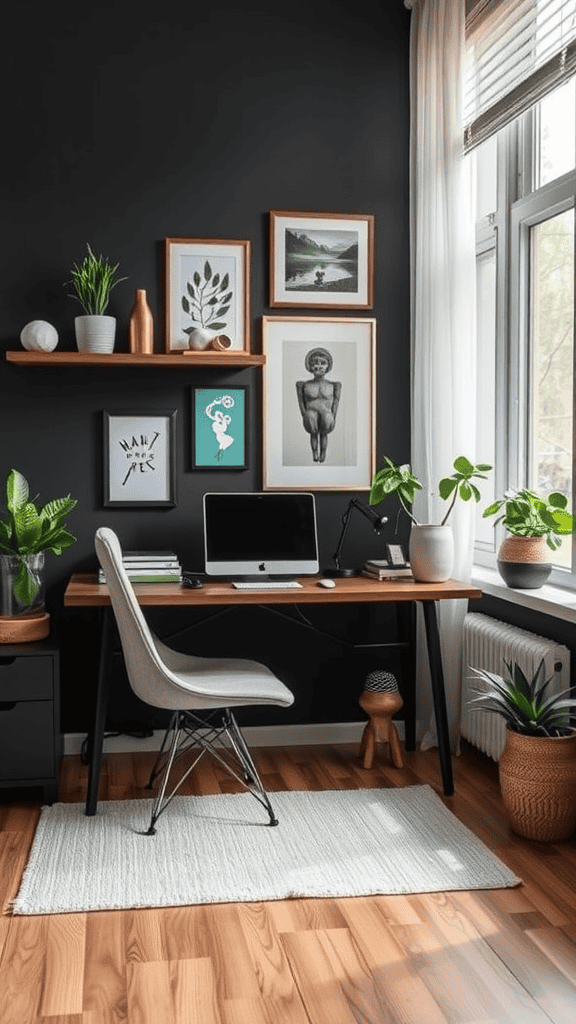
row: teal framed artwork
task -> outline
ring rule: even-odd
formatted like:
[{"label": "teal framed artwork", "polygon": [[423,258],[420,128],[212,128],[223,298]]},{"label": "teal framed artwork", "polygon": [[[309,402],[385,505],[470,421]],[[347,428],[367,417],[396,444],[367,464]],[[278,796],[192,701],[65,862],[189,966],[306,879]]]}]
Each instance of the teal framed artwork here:
[{"label": "teal framed artwork", "polygon": [[192,469],[247,469],[247,386],[239,386],[232,388],[192,388]]}]

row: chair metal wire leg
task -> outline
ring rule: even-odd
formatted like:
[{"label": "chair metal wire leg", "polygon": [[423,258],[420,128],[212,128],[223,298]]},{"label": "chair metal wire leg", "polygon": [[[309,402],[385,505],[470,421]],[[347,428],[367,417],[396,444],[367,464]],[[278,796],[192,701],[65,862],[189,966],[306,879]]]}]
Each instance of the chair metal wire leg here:
[{"label": "chair metal wire leg", "polygon": [[227,734],[239,761],[244,769],[248,782],[253,784],[257,788],[258,793],[247,784],[249,790],[268,812],[271,826],[277,826],[279,822],[274,812],[269,798],[243,735],[231,710],[226,708],[223,713],[223,722]]},{"label": "chair metal wire leg", "polygon": [[155,762],[151,770],[150,776],[145,788],[152,789],[155,780],[160,773],[161,769],[161,765],[170,732],[174,729],[179,713],[175,712],[171,717],[170,722],[165,732],[160,749]]},{"label": "chair metal wire leg", "polygon": [[[170,750],[161,785],[160,790],[153,804],[150,823],[146,835],[153,835],[157,832],[155,826],[159,816],[165,808],[168,801],[163,805],[164,797],[170,772],[176,756],[181,729],[181,714],[177,712],[173,717],[172,722],[173,735]],[[164,746],[168,733],[167,733],[164,740],[163,746]]]},{"label": "chair metal wire leg", "polygon": [[[149,828],[144,834],[154,836],[158,819],[205,753],[209,753],[249,792],[254,796],[267,812],[271,827],[278,824],[272,805],[241,731],[230,709],[219,709],[202,717],[190,711],[175,712],[150,777],[149,786],[162,774],[160,790],[154,801]],[[192,762],[167,797],[168,780],[174,763],[194,747],[200,748]],[[168,752],[166,748],[170,730],[173,734]],[[244,773],[244,780],[238,773],[236,766]],[[229,746],[222,743],[223,736],[227,738]]]}]

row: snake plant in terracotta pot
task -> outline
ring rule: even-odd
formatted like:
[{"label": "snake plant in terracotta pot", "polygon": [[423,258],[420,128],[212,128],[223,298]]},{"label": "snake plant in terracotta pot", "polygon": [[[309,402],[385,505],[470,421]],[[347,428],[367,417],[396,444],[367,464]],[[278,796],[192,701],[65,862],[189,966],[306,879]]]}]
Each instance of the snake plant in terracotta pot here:
[{"label": "snake plant in terracotta pot", "polygon": [[472,707],[502,716],[506,724],[506,741],[499,760],[499,775],[503,802],[513,830],[522,836],[541,841],[557,842],[569,838],[576,828],[576,699],[569,690],[549,696],[550,678],[546,679],[544,660],[530,678],[515,662],[506,663],[506,677],[480,668],[472,670],[479,685],[475,689],[477,696],[471,701]]},{"label": "snake plant in terracotta pot", "polygon": [[551,573],[552,565],[547,548],[553,552],[560,547],[562,537],[571,535],[576,528],[576,519],[567,509],[568,499],[557,491],[544,498],[530,489],[508,490],[502,498],[492,503],[483,512],[483,518],[497,516],[494,525],[503,525],[508,533],[499,548],[497,561],[498,569],[508,587],[523,589],[538,589],[545,583]]},{"label": "snake plant in terracotta pot", "polygon": [[438,492],[441,498],[449,503],[447,509],[439,524],[423,524],[418,522],[412,510],[413,499],[422,488],[422,484],[408,464],[400,465],[385,455],[384,466],[374,475],[369,495],[369,505],[379,504],[388,495],[395,493],[401,508],[412,522],[409,545],[409,557],[414,578],[422,582],[443,582],[451,577],[454,559],[454,546],[451,526],[448,521],[458,499],[479,502],[482,496],[473,479],[485,479],[492,466],[481,463],[476,465],[464,456],[457,457],[453,464],[453,473],[439,481]]},{"label": "snake plant in terracotta pot", "polygon": [[[2,619],[20,616],[41,616],[43,635],[46,635],[47,615],[44,611],[44,576],[45,552],[50,551],[57,555],[75,543],[76,538],[68,531],[64,519],[78,503],[70,495],[52,500],[41,506],[30,499],[28,482],[18,470],[12,469],[8,474],[5,483],[5,513],[0,515],[0,615]],[[13,636],[14,623],[7,622],[7,634]],[[27,635],[25,639],[38,639],[38,636]]]}]

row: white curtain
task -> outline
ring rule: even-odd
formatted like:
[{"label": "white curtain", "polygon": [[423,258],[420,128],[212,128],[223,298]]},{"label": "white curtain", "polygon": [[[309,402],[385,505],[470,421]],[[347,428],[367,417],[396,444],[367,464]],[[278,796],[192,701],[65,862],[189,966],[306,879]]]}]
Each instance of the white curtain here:
[{"label": "white curtain", "polygon": [[[410,44],[411,135],[410,142],[411,348],[412,370],[412,467],[425,486],[414,505],[418,521],[438,523],[447,506],[437,495],[438,480],[452,472],[452,462],[461,454],[475,462],[475,257],[469,164],[470,158],[462,155],[462,121],[465,0],[412,0]],[[461,629],[466,607],[465,601],[442,601],[439,608],[444,673],[452,750],[458,750],[460,711]],[[454,533],[456,557],[453,576],[468,583],[471,576],[474,503],[458,502],[450,520]],[[423,654],[421,623],[418,660],[418,719],[425,724],[422,749],[437,745],[426,658]]]}]

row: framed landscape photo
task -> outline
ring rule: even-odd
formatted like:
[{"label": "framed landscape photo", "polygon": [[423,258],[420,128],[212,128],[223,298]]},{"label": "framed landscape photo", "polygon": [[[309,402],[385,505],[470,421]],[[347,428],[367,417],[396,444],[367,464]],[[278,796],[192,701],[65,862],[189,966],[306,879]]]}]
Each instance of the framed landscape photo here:
[{"label": "framed landscape photo", "polygon": [[262,318],[263,352],[265,356],[263,399],[263,490],[346,491],[369,490],[374,473],[375,459],[375,385],[376,319],[343,317],[311,318],[285,315]]},{"label": "framed landscape photo", "polygon": [[237,386],[232,388],[227,387],[215,388],[192,388],[192,468],[203,469],[247,469],[247,386]]},{"label": "framed landscape photo", "polygon": [[175,486],[176,416],[174,410],[166,412],[135,412],[103,413],[104,468],[103,474],[104,506],[109,507],[174,507],[176,503]]},{"label": "framed landscape photo", "polygon": [[[213,337],[224,336],[232,341],[225,350],[232,353],[240,351],[250,352],[250,242],[246,240],[234,240],[172,237],[165,239],[165,349],[167,353],[189,350],[193,347],[202,347],[194,341],[200,336],[192,334],[196,331],[209,332]],[[207,339],[205,348],[211,343]]]},{"label": "framed landscape photo", "polygon": [[374,216],[367,214],[309,213],[282,211],[270,211],[270,307],[275,308],[301,308],[306,306],[365,310],[373,308],[374,244]]}]

